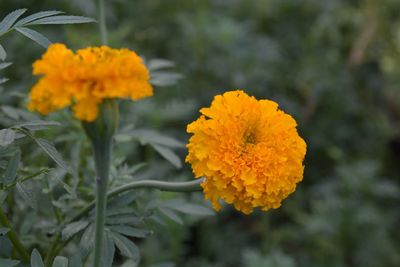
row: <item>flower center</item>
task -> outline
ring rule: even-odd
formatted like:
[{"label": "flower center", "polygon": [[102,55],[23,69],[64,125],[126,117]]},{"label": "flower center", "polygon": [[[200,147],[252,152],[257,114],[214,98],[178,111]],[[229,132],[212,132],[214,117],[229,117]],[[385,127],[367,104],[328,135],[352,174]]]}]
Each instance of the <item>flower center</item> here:
[{"label": "flower center", "polygon": [[256,144],[257,138],[256,140],[256,136],[254,132],[250,132],[246,134],[244,139],[245,141],[246,146],[248,144]]}]

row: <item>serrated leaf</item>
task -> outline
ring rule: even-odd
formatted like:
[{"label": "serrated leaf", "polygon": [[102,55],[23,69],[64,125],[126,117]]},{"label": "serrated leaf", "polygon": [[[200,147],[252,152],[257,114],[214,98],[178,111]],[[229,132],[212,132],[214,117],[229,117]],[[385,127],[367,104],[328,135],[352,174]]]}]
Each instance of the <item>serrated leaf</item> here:
[{"label": "serrated leaf", "polygon": [[122,194],[121,194],[111,200],[107,206],[107,209],[114,209],[121,206],[127,206],[138,198],[138,194],[137,194],[134,192],[130,192]]},{"label": "serrated leaf", "polygon": [[175,63],[172,61],[167,60],[163,59],[151,59],[148,63],[148,69],[151,71],[167,68],[175,67]]},{"label": "serrated leaf", "polygon": [[15,132],[13,130],[9,129],[3,129],[1,130],[0,131],[0,146],[2,146],[4,147],[9,145],[14,142],[15,138]]},{"label": "serrated leaf", "polygon": [[147,230],[143,229],[136,228],[126,225],[116,225],[108,227],[112,230],[112,231],[117,232],[126,236],[141,238],[145,238],[152,234],[152,231]]},{"label": "serrated leaf", "polygon": [[135,262],[139,262],[140,257],[139,248],[132,241],[125,237],[117,233],[110,233],[115,243],[115,244],[121,253],[123,255],[135,261]]},{"label": "serrated leaf", "polygon": [[8,14],[0,23],[0,35],[4,34],[6,32],[11,28],[14,23],[27,9],[18,9]]},{"label": "serrated leaf", "polygon": [[176,153],[175,153],[170,149],[169,148],[152,144],[153,148],[163,157],[176,167],[179,168],[183,167],[182,166],[182,163],[180,159]]},{"label": "serrated leaf", "polygon": [[38,19],[64,13],[65,12],[52,10],[53,11],[43,11],[35,13],[24,18],[19,20],[15,25],[16,26],[22,26],[27,23],[31,22]]},{"label": "serrated leaf", "polygon": [[31,254],[30,263],[31,261],[31,267],[44,267],[44,264],[41,256],[39,252],[35,249],[34,249]]},{"label": "serrated leaf", "polygon": [[20,194],[29,206],[33,208],[35,210],[37,210],[37,201],[33,194],[34,193],[23,184],[19,183],[17,183],[16,186],[17,189]]},{"label": "serrated leaf", "polygon": [[175,222],[179,224],[183,224],[183,222],[179,215],[170,209],[163,207],[158,207],[158,210],[167,217]]},{"label": "serrated leaf", "polygon": [[61,256],[57,256],[54,260],[52,267],[68,267],[68,259],[65,257]]},{"label": "serrated leaf", "polygon": [[88,226],[89,222],[87,221],[79,221],[71,223],[67,225],[66,225],[62,231],[62,239],[65,240],[69,239],[70,238],[81,231],[82,231]]},{"label": "serrated leaf", "polygon": [[0,181],[2,181],[6,184],[9,184],[14,182],[15,181],[18,168],[21,158],[21,154],[20,150],[17,150],[13,156],[11,158],[9,162],[2,178]]},{"label": "serrated leaf", "polygon": [[6,235],[9,231],[10,229],[9,228],[1,227],[0,228],[0,236],[2,236]]},{"label": "serrated leaf", "polygon": [[[12,65],[14,63],[10,62],[2,62],[4,63],[0,63],[0,70],[4,69]],[[1,56],[0,58],[1,60]]]},{"label": "serrated leaf", "polygon": [[35,131],[47,129],[51,126],[60,126],[61,124],[57,122],[53,121],[49,121],[37,120],[36,121],[32,121],[21,123],[12,127],[13,128],[25,128],[31,131]]},{"label": "serrated leaf", "polygon": [[1,44],[0,45],[0,60],[4,61],[6,59],[7,55],[6,51],[5,50]]},{"label": "serrated leaf", "polygon": [[25,24],[26,25],[30,25],[49,24],[72,24],[89,23],[96,22],[94,19],[86,17],[80,16],[60,15],[58,16],[54,16],[42,18]]},{"label": "serrated leaf", "polygon": [[47,48],[51,43],[51,41],[45,37],[45,36],[38,32],[25,27],[16,27],[15,29],[22,34],[28,38],[34,41],[45,48]]},{"label": "serrated leaf", "polygon": [[94,244],[94,238],[95,228],[94,224],[90,224],[85,230],[82,235],[79,245],[82,258],[84,258],[90,253],[93,248]]},{"label": "serrated leaf", "polygon": [[17,260],[6,259],[0,258],[0,266],[3,267],[13,267],[19,264],[19,261]]},{"label": "serrated leaf", "polygon": [[102,251],[102,267],[111,267],[114,259],[115,251],[115,246],[113,238],[110,235],[110,233],[106,232],[104,234],[104,239]]}]

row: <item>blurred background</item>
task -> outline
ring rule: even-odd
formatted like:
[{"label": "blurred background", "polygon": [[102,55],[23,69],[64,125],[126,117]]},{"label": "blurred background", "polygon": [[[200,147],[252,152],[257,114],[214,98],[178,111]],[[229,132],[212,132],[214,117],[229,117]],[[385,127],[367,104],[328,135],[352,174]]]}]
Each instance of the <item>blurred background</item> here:
[{"label": "blurred background", "polygon": [[[258,98],[272,99],[280,103],[281,108],[296,117],[300,134],[308,144],[304,180],[279,209],[266,212],[255,212],[250,216],[242,215],[228,206],[215,216],[198,218],[186,217],[183,225],[170,221],[154,230],[155,234],[147,239],[137,241],[142,253],[142,266],[219,267],[400,267],[400,5],[399,0],[177,0],[113,0],[106,3],[110,45],[114,47],[127,47],[135,50],[146,59],[160,58],[175,62],[175,67],[156,76],[155,97],[133,104],[123,104],[123,123],[155,129],[187,142],[186,125],[199,116],[198,109],[209,105],[214,95],[233,89],[242,89]],[[31,63],[45,51],[42,47],[15,33],[0,39],[8,54],[8,60],[15,63],[1,73],[10,79],[4,86],[0,99],[0,105],[24,108],[27,93],[35,80],[31,74]],[[93,1],[67,0],[0,0],[0,18],[17,8],[28,7],[28,14],[44,10],[61,10],[69,14],[96,17],[96,7]],[[35,27],[55,42],[62,42],[74,49],[99,44],[97,24],[87,24],[76,26],[41,26]],[[142,177],[193,180],[189,165],[178,169],[167,163],[146,147],[138,146],[135,153],[127,155],[127,163],[144,159],[157,165],[156,173],[143,172]],[[60,140],[56,145],[64,156],[72,157],[68,147]],[[186,154],[185,148],[176,151],[182,161]],[[167,193],[153,193],[162,198],[175,198]],[[7,114],[3,114],[2,127],[7,126]],[[192,198],[201,199],[201,194],[195,193]]]}]

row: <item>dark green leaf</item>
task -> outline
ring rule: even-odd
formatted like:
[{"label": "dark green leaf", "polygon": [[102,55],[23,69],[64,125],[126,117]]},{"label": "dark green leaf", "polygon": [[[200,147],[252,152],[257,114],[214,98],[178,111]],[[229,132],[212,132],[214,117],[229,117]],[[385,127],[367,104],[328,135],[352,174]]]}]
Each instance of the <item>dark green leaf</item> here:
[{"label": "dark green leaf", "polygon": [[145,238],[152,234],[152,231],[147,230],[143,229],[136,228],[126,225],[115,225],[109,227],[112,231],[117,232],[124,235],[134,237],[141,238]]},{"label": "dark green leaf", "polygon": [[176,154],[170,149],[166,147],[157,145],[152,145],[157,152],[163,157],[176,167],[179,168],[183,167],[182,166],[182,163],[180,159],[177,154]]},{"label": "dark green leaf", "polygon": [[133,260],[138,263],[140,258],[139,249],[132,241],[125,237],[117,233],[111,233],[111,235],[115,243],[115,244],[121,253],[123,255]]},{"label": "dark green leaf", "polygon": [[162,214],[163,214],[170,219],[179,224],[183,224],[183,222],[179,215],[175,213],[175,212],[170,209],[163,207],[158,207],[158,208]]},{"label": "dark green leaf", "polygon": [[0,146],[7,146],[14,142],[15,136],[15,132],[13,130],[9,129],[4,129],[0,130]]},{"label": "dark green leaf", "polygon": [[25,27],[16,27],[15,29],[22,34],[28,38],[34,41],[45,48],[47,48],[51,43],[52,42],[45,37],[45,36],[38,32]]},{"label": "dark green leaf", "polygon": [[21,154],[20,150],[17,150],[16,152],[11,158],[8,164],[3,177],[2,180],[5,184],[9,184],[14,182],[15,181],[18,168],[21,158]]},{"label": "dark green leaf", "polygon": [[52,267],[68,267],[68,259],[66,257],[58,256],[54,259],[54,261]]},{"label": "dark green leaf", "polygon": [[32,267],[44,267],[44,264],[41,256],[39,252],[35,249],[34,249],[31,254],[31,260],[30,258],[31,266]]},{"label": "dark green leaf", "polygon": [[14,23],[27,9],[18,9],[8,14],[0,23],[0,35],[4,34],[6,32],[11,28]]},{"label": "dark green leaf", "polygon": [[87,221],[76,221],[78,222],[74,222],[67,225],[65,227],[62,231],[62,239],[65,240],[69,239],[70,238],[76,234],[83,230],[88,226],[89,222]]},{"label": "dark green leaf", "polygon": [[7,196],[7,191],[0,190],[0,206],[2,205]]},{"label": "dark green leaf", "polygon": [[110,233],[106,232],[104,234],[103,250],[102,259],[102,267],[111,267],[114,259],[115,251],[115,247],[113,238],[110,235]]},{"label": "dark green leaf", "polygon": [[90,23],[95,22],[95,20],[91,18],[79,16],[60,15],[58,16],[54,16],[42,18],[31,22],[24,25],[29,25],[48,24],[71,24]]},{"label": "dark green leaf", "polygon": [[13,267],[19,264],[19,261],[17,260],[6,259],[0,258],[0,266],[3,267]]},{"label": "dark green leaf", "polygon": [[60,126],[61,124],[57,122],[53,121],[49,121],[37,120],[38,121],[33,121],[25,122],[14,126],[11,128],[25,128],[31,131],[34,131],[48,129],[48,127],[53,126]]},{"label": "dark green leaf", "polygon": [[16,186],[17,189],[20,194],[29,206],[36,210],[37,210],[37,201],[32,191],[25,186],[25,184],[17,183]]},{"label": "dark green leaf", "polygon": [[41,11],[28,16],[24,18],[19,20],[15,25],[16,26],[22,26],[25,24],[41,18],[52,16],[64,13],[65,12],[59,11]]},{"label": "dark green leaf", "polygon": [[91,251],[93,249],[94,243],[95,224],[90,224],[86,229],[82,235],[79,245],[82,258],[86,257]]},{"label": "dark green leaf", "polygon": [[107,217],[106,219],[106,223],[110,225],[121,224],[127,224],[134,225],[138,225],[142,223],[142,219],[134,215],[128,214],[122,214],[124,215],[119,215]]}]

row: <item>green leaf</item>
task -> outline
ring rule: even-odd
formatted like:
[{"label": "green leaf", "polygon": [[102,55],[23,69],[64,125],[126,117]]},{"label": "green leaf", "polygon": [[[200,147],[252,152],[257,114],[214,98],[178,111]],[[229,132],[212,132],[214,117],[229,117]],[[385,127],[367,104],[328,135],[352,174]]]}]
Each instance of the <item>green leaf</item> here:
[{"label": "green leaf", "polygon": [[11,64],[12,66],[12,62],[2,62],[4,63],[0,63],[0,70],[4,69],[10,66]]},{"label": "green leaf", "polygon": [[0,78],[0,84],[2,84],[8,81],[10,79],[6,78]]},{"label": "green leaf", "polygon": [[34,249],[31,254],[31,260],[30,258],[31,266],[32,267],[44,267],[44,264],[41,256],[39,252],[35,249]]},{"label": "green leaf", "polygon": [[94,19],[86,17],[80,16],[60,15],[58,16],[54,16],[42,18],[25,24],[26,25],[50,24],[72,24],[89,23],[96,22]]},{"label": "green leaf", "polygon": [[175,153],[170,149],[166,147],[157,145],[152,145],[155,150],[163,157],[176,167],[179,168],[183,167],[182,166],[182,163],[180,159],[176,153]]},{"label": "green leaf", "polygon": [[175,67],[175,63],[171,61],[163,59],[151,59],[148,63],[147,65],[149,70],[152,71],[167,68]]},{"label": "green leaf", "polygon": [[28,38],[34,41],[45,48],[47,48],[51,43],[51,41],[45,37],[45,36],[38,32],[24,27],[16,27],[15,29],[22,34]]},{"label": "green leaf", "polygon": [[19,264],[19,261],[17,260],[6,259],[0,258],[0,266],[3,267],[13,267]]},{"label": "green leaf", "polygon": [[179,224],[183,224],[183,222],[179,215],[175,213],[175,212],[170,209],[163,207],[158,207],[159,211],[167,217],[175,222]]},{"label": "green leaf", "polygon": [[26,122],[13,126],[12,128],[25,128],[31,131],[35,131],[47,129],[51,126],[60,126],[61,124],[57,122],[53,121],[49,121],[37,120],[36,121],[32,121]]},{"label": "green leaf", "polygon": [[21,26],[25,25],[25,24],[41,18],[52,16],[63,13],[65,13],[61,11],[57,11],[53,10],[54,11],[43,11],[35,13],[24,18],[19,20],[15,25],[16,26]]},{"label": "green leaf", "polygon": [[15,181],[18,168],[21,158],[21,151],[19,150],[17,150],[13,156],[11,158],[4,173],[4,175],[2,179],[1,179],[5,184],[9,184],[14,182]]},{"label": "green leaf", "polygon": [[0,23],[0,35],[4,34],[6,32],[11,28],[14,23],[27,9],[18,9],[8,14]]},{"label": "green leaf", "polygon": [[0,131],[0,146],[7,146],[11,144],[15,139],[15,132],[13,130],[9,129],[3,129],[1,130]]},{"label": "green leaf", "polygon": [[117,233],[111,233],[111,235],[115,243],[115,244],[121,253],[123,255],[135,261],[135,262],[139,262],[140,256],[139,249],[132,241],[125,237]]},{"label": "green leaf", "polygon": [[170,86],[176,84],[178,80],[182,79],[183,77],[182,75],[177,73],[161,72],[154,72],[156,73],[152,73],[152,76],[150,80],[150,83],[155,86]]},{"label": "green leaf", "polygon": [[93,248],[94,244],[94,236],[95,230],[95,226],[92,222],[86,229],[82,235],[79,245],[82,258],[84,258],[90,253]]},{"label": "green leaf", "polygon": [[73,255],[69,262],[69,267],[83,267],[83,265],[81,257],[79,255],[75,254],[76,255]]},{"label": "green leaf", "polygon": [[2,205],[5,200],[7,196],[7,191],[0,190],[0,206]]},{"label": "green leaf", "polygon": [[134,261],[129,259],[130,260],[125,261],[121,267],[138,267],[138,262]]},{"label": "green leaf", "polygon": [[[149,144],[154,144],[161,145],[169,147],[178,148],[184,148],[185,144],[182,142],[176,139],[162,134],[156,131],[147,129],[137,129],[139,130],[134,130],[128,133],[124,134],[138,140],[142,145]],[[118,138],[118,135],[115,137]]]},{"label": "green leaf", "polygon": [[83,230],[88,226],[89,222],[87,221],[76,221],[78,222],[74,222],[67,225],[65,227],[62,231],[62,239],[65,240],[69,239],[70,238],[76,234]]},{"label": "green leaf", "polygon": [[213,215],[215,214],[213,210],[207,207],[200,205],[188,203],[180,203],[182,204],[172,205],[166,205],[170,208],[180,212],[192,215],[209,216]]},{"label": "green leaf", "polygon": [[66,257],[58,256],[54,259],[54,261],[52,267],[68,267],[68,259]]},{"label": "green leaf", "polygon": [[111,267],[114,259],[115,251],[115,246],[113,238],[110,235],[107,231],[104,234],[104,239],[102,251],[103,251],[102,256],[102,267]]},{"label": "green leaf", "polygon": [[6,59],[7,55],[6,51],[5,50],[1,44],[0,45],[0,60],[4,61]]},{"label": "green leaf", "polygon": [[0,236],[2,236],[6,235],[9,231],[10,229],[9,228],[1,227],[0,228]]},{"label": "green leaf", "polygon": [[16,187],[18,191],[26,202],[27,202],[27,204],[35,210],[37,210],[37,201],[32,191],[25,186],[25,184],[18,183],[17,182]]},{"label": "green leaf", "polygon": [[111,230],[127,236],[141,238],[145,238],[152,234],[152,231],[147,230],[143,229],[136,228],[126,225],[116,225],[108,227],[111,229],[109,230]]},{"label": "green leaf", "polygon": [[123,224],[138,225],[142,223],[142,219],[134,215],[130,214],[124,214],[120,215],[112,216],[106,218],[106,223],[110,225],[121,224]]}]

